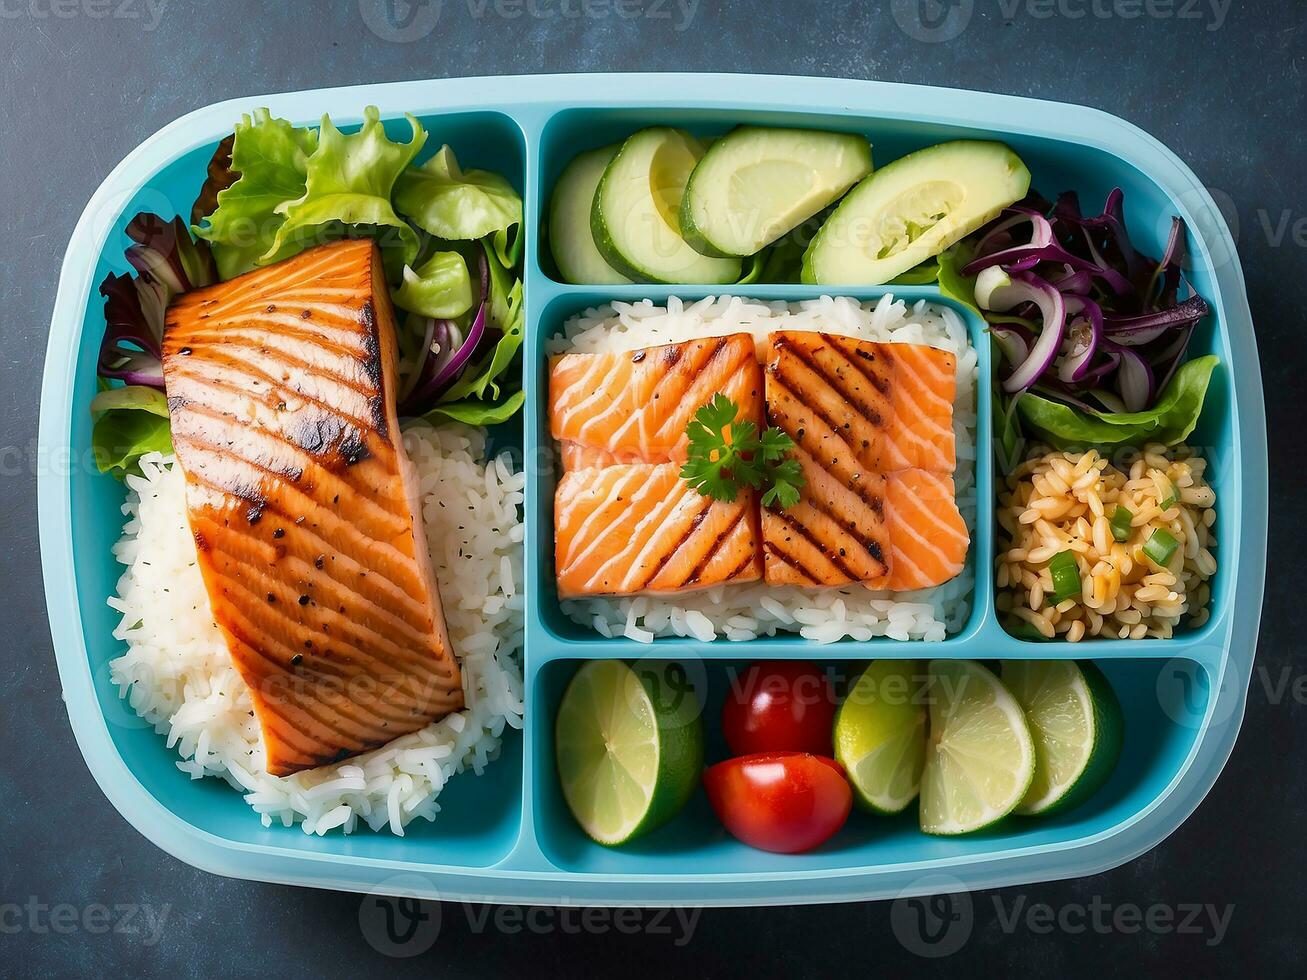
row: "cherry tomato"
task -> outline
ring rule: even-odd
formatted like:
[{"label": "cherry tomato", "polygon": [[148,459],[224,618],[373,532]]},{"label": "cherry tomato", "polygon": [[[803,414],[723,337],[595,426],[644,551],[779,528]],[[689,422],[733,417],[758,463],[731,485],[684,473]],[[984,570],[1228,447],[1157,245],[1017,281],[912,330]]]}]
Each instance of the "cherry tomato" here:
[{"label": "cherry tomato", "polygon": [[727,743],[734,755],[746,755],[764,752],[804,752],[826,756],[833,755],[832,735],[836,705],[834,693],[825,673],[812,664],[798,661],[764,661],[753,664],[734,684],[723,707],[722,728]]},{"label": "cherry tomato", "polygon": [[841,765],[833,759],[795,751],[755,754],[718,763],[705,771],[704,782],[711,805],[728,831],[739,840],[758,849],[780,853],[802,853],[821,845],[842,827],[850,812],[853,797]]}]

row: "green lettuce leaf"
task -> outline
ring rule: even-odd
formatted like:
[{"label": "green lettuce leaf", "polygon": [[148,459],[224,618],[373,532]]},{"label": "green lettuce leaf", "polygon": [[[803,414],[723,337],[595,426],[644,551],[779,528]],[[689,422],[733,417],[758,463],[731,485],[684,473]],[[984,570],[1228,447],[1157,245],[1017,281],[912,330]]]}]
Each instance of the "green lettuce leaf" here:
[{"label": "green lettuce leaf", "polygon": [[421,246],[414,229],[395,212],[390,200],[397,181],[424,145],[427,135],[415,116],[406,115],[412,134],[409,143],[395,143],[388,138],[375,106],[365,109],[364,122],[359,132],[344,136],[325,114],[321,123],[316,151],[308,158],[305,188],[301,197],[278,206],[286,221],[278,228],[270,249],[257,259],[261,266],[295,255],[310,244],[341,236],[349,230],[363,229],[380,243],[388,265],[397,275],[402,266],[413,263]]},{"label": "green lettuce leaf", "polygon": [[963,241],[957,243],[937,256],[937,280],[942,295],[968,307],[977,313],[981,314],[975,298],[975,277],[962,275],[961,269],[971,260],[972,248]]},{"label": "green lettuce leaf", "polygon": [[940,267],[936,259],[931,258],[925,261],[901,274],[890,281],[887,285],[927,285],[937,282],[939,275]]},{"label": "green lettuce leaf", "polygon": [[499,401],[465,400],[457,402],[437,404],[422,417],[426,420],[434,423],[444,419],[448,419],[476,426],[487,426],[505,422],[520,410],[525,400],[525,393],[520,389]]},{"label": "green lettuce leaf", "polygon": [[167,400],[163,393],[153,388],[132,385],[104,389],[92,400],[91,410],[96,416],[92,432],[92,450],[99,472],[108,472],[121,481],[128,473],[140,473],[139,461],[142,456],[153,451],[169,453],[173,450],[171,438]]},{"label": "green lettuce leaf", "polygon": [[521,280],[514,277],[499,261],[493,243],[484,238],[482,244],[486,254],[489,271],[489,315],[493,324],[501,330],[501,336],[489,353],[467,367],[458,381],[445,392],[441,399],[442,404],[459,402],[467,398],[485,399],[487,390],[491,400],[500,398],[499,376],[508,369],[524,340],[523,289]]},{"label": "green lettuce leaf", "polygon": [[318,145],[318,134],[313,130],[294,127],[285,119],[274,119],[265,107],[245,116],[235,127],[231,166],[240,176],[235,183],[217,194],[217,208],[202,225],[193,226],[196,236],[210,241],[221,279],[226,280],[254,268],[257,260],[271,249],[278,231],[286,220],[280,209],[284,203],[302,197],[305,191],[308,159]]},{"label": "green lettuce leaf", "polygon": [[451,147],[446,145],[421,167],[410,168],[399,178],[394,191],[395,207],[422,229],[437,238],[449,240],[470,240],[496,236],[495,249],[503,265],[515,265],[515,253],[520,254],[520,245],[509,237],[509,229],[523,222],[522,200],[510,183],[501,175],[481,170],[461,171]]},{"label": "green lettuce leaf", "polygon": [[433,318],[450,319],[461,316],[471,309],[476,299],[468,266],[462,255],[453,251],[438,251],[416,269],[405,265],[400,285],[392,294],[393,301],[399,308]]},{"label": "green lettuce leaf", "polygon": [[1117,445],[1149,441],[1173,446],[1185,440],[1197,425],[1213,371],[1220,361],[1214,354],[1193,359],[1180,367],[1152,409],[1133,413],[1083,412],[1027,392],[1017,400],[1017,410],[1028,427],[1046,438],[1056,448],[1061,449],[1091,445]]}]

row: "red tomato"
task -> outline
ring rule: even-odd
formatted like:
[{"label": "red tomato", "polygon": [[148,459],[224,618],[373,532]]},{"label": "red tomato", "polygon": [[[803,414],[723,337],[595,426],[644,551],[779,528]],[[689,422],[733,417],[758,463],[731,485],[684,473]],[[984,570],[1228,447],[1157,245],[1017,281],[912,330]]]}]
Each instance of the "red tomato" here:
[{"label": "red tomato", "polygon": [[734,755],[746,755],[764,752],[804,752],[826,756],[833,755],[832,735],[836,705],[834,693],[825,673],[812,664],[798,661],[764,661],[753,664],[734,684],[723,707],[722,728],[727,743]]},{"label": "red tomato", "polygon": [[733,836],[754,848],[780,853],[802,853],[821,845],[842,827],[850,812],[853,797],[842,766],[833,759],[794,751],[750,755],[716,764],[704,772],[704,783],[710,802],[722,823]]}]

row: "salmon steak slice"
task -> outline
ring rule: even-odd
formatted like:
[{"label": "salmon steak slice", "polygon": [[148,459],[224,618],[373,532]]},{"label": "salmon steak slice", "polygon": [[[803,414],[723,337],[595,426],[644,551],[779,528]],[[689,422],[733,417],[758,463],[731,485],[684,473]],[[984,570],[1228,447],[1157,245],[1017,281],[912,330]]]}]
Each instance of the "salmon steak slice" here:
[{"label": "salmon steak slice", "polygon": [[951,475],[955,462],[952,416],[955,362],[951,354],[921,345],[874,343],[839,335],[781,330],[770,335],[771,358],[765,374],[766,421],[784,430],[796,444],[791,454],[799,461],[805,478],[798,503],[785,510],[764,509],[761,521],[767,583],[833,587],[858,582],[875,589],[908,590],[946,581],[961,570],[970,541],[954,500]]},{"label": "salmon steak slice", "polygon": [[939,585],[962,573],[969,545],[969,532],[956,504],[954,483],[951,476],[921,469],[906,469],[891,474],[888,478],[888,510],[889,534],[892,547],[890,577],[885,587],[894,591],[907,591]]},{"label": "salmon steak slice", "polygon": [[761,424],[763,413],[763,377],[751,335],[735,334],[618,353],[573,353],[553,357],[550,362],[549,401],[551,435],[559,442],[565,469],[605,466],[617,463],[685,461],[688,441],[684,431],[694,414],[716,394],[723,393],[740,408],[740,417]]},{"label": "salmon steak slice", "polygon": [[626,595],[640,592],[673,593],[727,583],[744,583],[761,579],[757,496],[746,488],[733,502],[717,501],[699,494],[681,479],[678,463],[650,464],[636,463],[578,470],[564,473],[555,493],[555,553],[557,582],[560,598],[588,595]]},{"label": "salmon steak slice", "polygon": [[802,331],[780,331],[770,334],[771,357],[766,376],[766,409],[771,424],[784,428],[801,447],[847,480],[864,471],[885,472],[914,467],[952,473],[957,460],[952,422],[952,407],[956,392],[954,355],[925,345],[869,342],[841,335]]},{"label": "salmon steak slice", "polygon": [[460,670],[452,652],[422,523],[416,473],[403,448],[396,409],[397,346],[394,319],[378,248],[371,240],[350,240],[313,248],[283,262],[178,297],[168,309],[162,352],[175,455],[185,475],[189,520],[214,619],[251,694],[265,749],[267,772],[280,777],[375,748],[464,706]]}]

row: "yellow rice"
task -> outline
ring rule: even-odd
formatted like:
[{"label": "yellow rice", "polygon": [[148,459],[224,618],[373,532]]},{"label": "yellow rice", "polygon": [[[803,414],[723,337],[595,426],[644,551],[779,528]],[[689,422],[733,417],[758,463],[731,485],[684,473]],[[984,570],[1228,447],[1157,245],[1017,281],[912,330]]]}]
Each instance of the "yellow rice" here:
[{"label": "yellow rice", "polygon": [[[1123,471],[1093,450],[1083,453],[1050,452],[1021,464],[1007,480],[998,505],[997,609],[1006,620],[1027,623],[1044,636],[1076,642],[1087,637],[1124,639],[1169,638],[1184,619],[1192,629],[1207,621],[1211,578],[1218,568],[1214,554],[1215,492],[1204,480],[1206,460],[1189,449],[1148,445]],[[1081,581],[1081,594],[1052,604],[1054,588],[1047,562],[1064,550],[1074,554]],[[1180,543],[1167,565],[1161,568],[1146,555],[1143,545],[1157,528],[1166,529]],[[1133,514],[1128,541],[1116,542],[1109,521],[1119,505]],[[1169,507],[1161,506],[1172,486],[1177,499]]]}]

